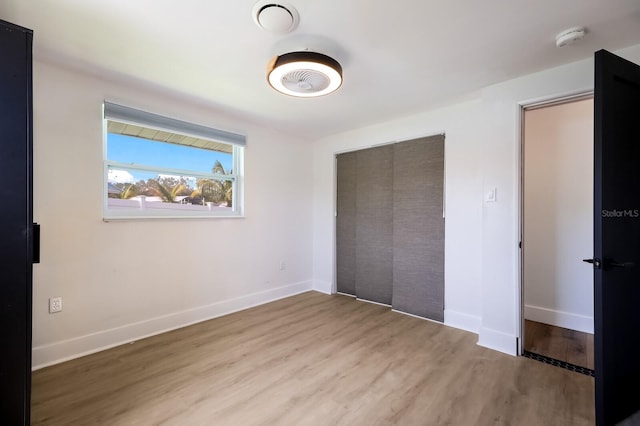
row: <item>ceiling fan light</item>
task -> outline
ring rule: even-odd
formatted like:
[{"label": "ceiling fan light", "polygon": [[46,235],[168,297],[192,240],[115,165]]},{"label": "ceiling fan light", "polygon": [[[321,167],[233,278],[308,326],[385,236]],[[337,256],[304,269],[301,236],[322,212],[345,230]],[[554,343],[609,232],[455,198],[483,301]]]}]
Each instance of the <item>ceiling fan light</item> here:
[{"label": "ceiling fan light", "polygon": [[267,69],[267,79],[271,87],[284,94],[297,97],[316,97],[326,95],[338,89],[342,83],[342,67],[337,61],[326,55],[315,52],[305,51],[287,53],[274,57],[270,62]]}]

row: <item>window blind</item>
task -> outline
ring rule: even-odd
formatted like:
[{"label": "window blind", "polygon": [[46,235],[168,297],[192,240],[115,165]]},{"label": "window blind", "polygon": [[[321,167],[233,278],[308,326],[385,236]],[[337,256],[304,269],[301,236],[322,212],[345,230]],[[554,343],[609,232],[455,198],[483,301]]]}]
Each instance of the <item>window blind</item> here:
[{"label": "window blind", "polygon": [[191,136],[235,145],[243,147],[246,146],[246,137],[243,135],[205,126],[163,116],[105,101],[104,104],[104,118],[124,122],[144,125],[159,130],[178,133]]}]

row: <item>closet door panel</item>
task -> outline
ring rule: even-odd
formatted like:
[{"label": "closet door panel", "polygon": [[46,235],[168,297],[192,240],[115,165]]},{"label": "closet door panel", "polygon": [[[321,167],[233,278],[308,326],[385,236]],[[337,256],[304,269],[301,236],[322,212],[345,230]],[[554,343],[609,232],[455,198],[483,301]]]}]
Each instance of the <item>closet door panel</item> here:
[{"label": "closet door panel", "polygon": [[357,294],[355,282],[356,276],[356,188],[357,177],[356,162],[357,152],[352,152],[337,155],[336,159],[337,177],[337,191],[336,244],[337,292],[353,295]]},{"label": "closet door panel", "polygon": [[357,151],[356,221],[356,296],[362,299],[390,305],[392,300],[393,262],[393,145]]},{"label": "closet door panel", "polygon": [[397,310],[439,321],[444,321],[444,229],[443,206],[444,172],[444,137],[440,135],[394,145],[393,186],[393,288],[392,307]]}]

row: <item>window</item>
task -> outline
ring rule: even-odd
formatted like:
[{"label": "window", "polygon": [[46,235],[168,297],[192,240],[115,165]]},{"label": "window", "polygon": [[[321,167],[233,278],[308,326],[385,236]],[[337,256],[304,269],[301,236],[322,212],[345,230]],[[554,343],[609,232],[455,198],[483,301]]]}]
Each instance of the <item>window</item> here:
[{"label": "window", "polygon": [[104,157],[104,219],[208,217],[230,217],[242,215],[243,152],[246,138],[241,135],[169,118],[110,103],[104,102],[104,115],[105,150]]}]

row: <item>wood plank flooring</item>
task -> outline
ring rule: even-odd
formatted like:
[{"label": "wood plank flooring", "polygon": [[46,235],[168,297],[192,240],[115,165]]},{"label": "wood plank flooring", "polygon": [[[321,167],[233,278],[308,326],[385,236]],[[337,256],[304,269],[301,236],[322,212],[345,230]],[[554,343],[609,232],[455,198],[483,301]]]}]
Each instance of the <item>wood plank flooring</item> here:
[{"label": "wood plank flooring", "polygon": [[521,357],[513,357],[477,346],[477,335],[394,312],[382,306],[356,301],[350,297],[310,292],[101,352],[34,372],[32,388],[32,425],[354,425],[592,425],[594,421],[594,378]]},{"label": "wood plank flooring", "polygon": [[528,320],[525,320],[525,350],[573,364],[594,370],[594,345],[593,334],[585,333]]}]

